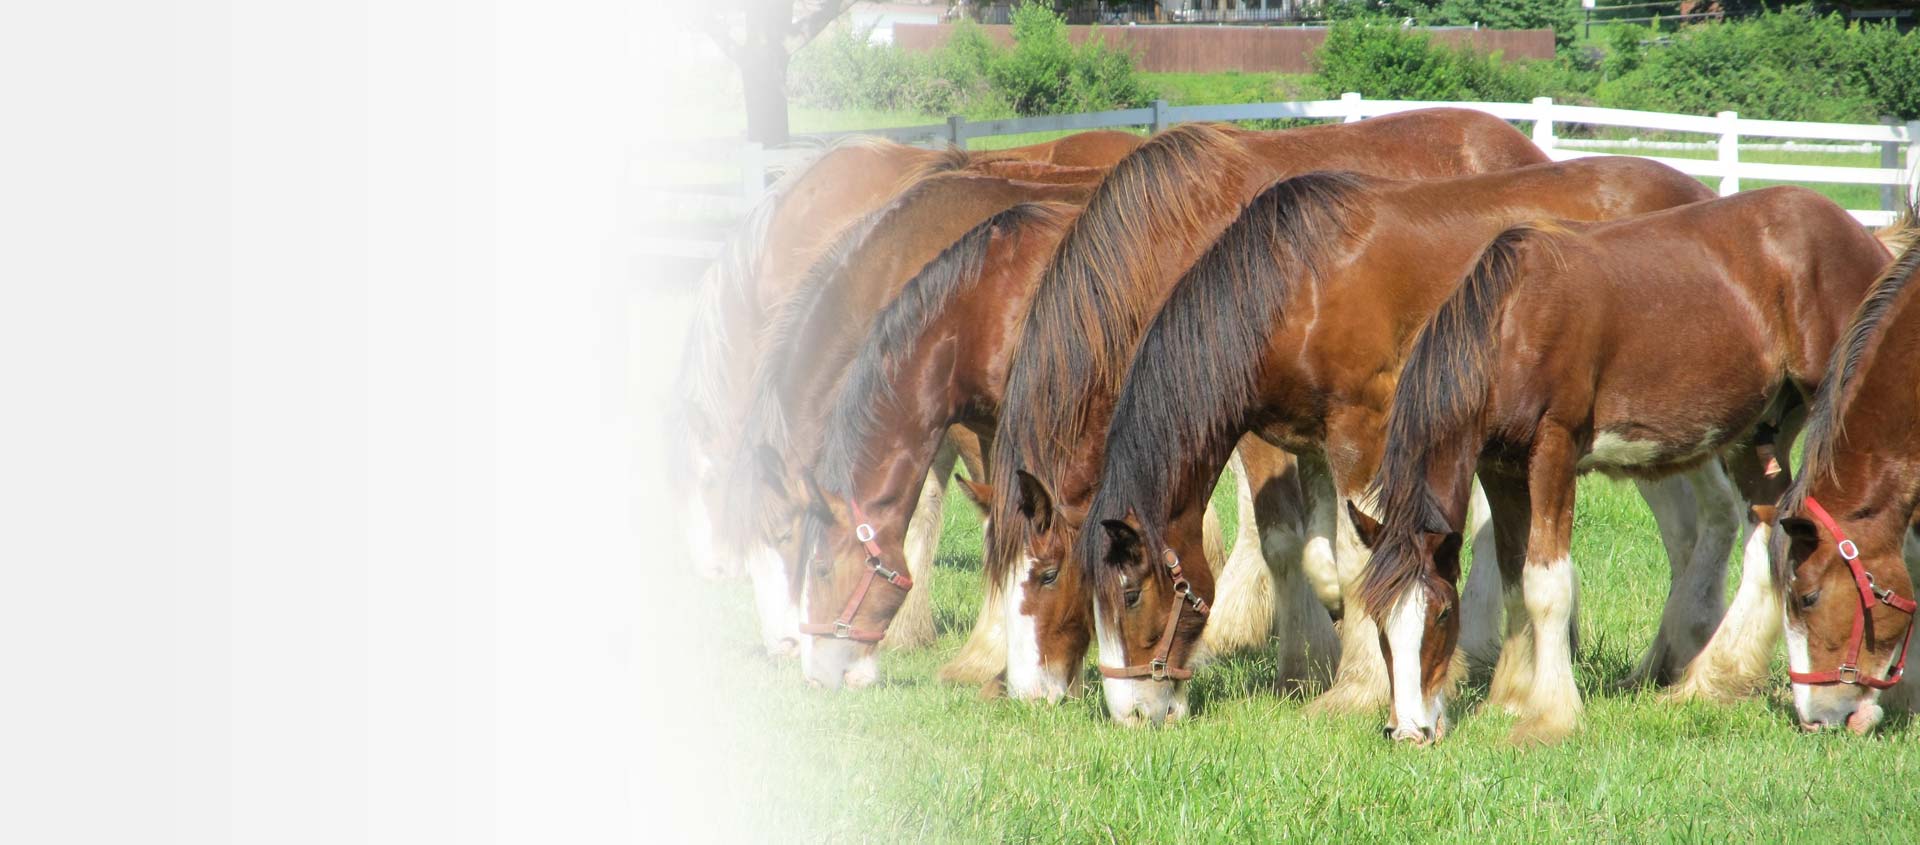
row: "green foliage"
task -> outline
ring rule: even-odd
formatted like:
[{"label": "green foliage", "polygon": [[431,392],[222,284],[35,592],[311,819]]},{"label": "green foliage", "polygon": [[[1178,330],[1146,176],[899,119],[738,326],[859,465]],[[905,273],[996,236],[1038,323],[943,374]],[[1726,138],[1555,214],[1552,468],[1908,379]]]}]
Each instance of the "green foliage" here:
[{"label": "green foliage", "polygon": [[1383,17],[1398,21],[1410,20],[1419,25],[1434,26],[1464,26],[1477,24],[1483,27],[1497,29],[1553,29],[1557,46],[1566,47],[1572,43],[1581,17],[1577,0],[1330,0],[1325,7],[1326,16],[1336,21],[1375,17]]},{"label": "green foliage", "polygon": [[1012,21],[1015,44],[1010,50],[995,43],[978,24],[958,23],[946,46],[919,54],[867,42],[866,34],[842,27],[821,38],[795,56],[790,79],[790,95],[804,106],[912,111],[934,114],[960,113],[973,117],[1080,112],[1132,107],[1148,102],[1155,96],[1139,77],[1131,54],[1108,47],[1098,34],[1078,47],[1069,42],[1065,20],[1042,3],[1030,2],[1015,8]]},{"label": "green foliage", "polygon": [[1518,101],[1532,97],[1536,82],[1517,65],[1502,62],[1497,57],[1436,45],[1428,35],[1402,28],[1398,22],[1385,18],[1351,18],[1334,24],[1323,46],[1313,57],[1322,93],[1330,98],[1351,90],[1379,99]]},{"label": "green foliage", "polygon": [[1870,122],[1889,112],[1910,120],[1920,113],[1920,34],[1901,35],[1885,25],[1848,25],[1840,16],[1815,16],[1801,8],[1733,22],[1704,24],[1680,29],[1666,46],[1641,46],[1650,33],[1640,28],[1619,27],[1608,35],[1614,54],[1607,64],[1608,80],[1596,90],[1600,101],[1611,106],[1696,114],[1733,110],[1744,116],[1784,120]]}]

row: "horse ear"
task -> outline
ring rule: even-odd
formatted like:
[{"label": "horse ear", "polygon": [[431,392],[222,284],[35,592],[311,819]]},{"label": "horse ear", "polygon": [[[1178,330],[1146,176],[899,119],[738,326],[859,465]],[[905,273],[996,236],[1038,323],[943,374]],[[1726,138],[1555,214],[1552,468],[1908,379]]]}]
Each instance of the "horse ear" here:
[{"label": "horse ear", "polygon": [[1819,540],[1818,532],[1813,522],[1803,517],[1792,516],[1780,518],[1778,523],[1782,531],[1790,538],[1795,541],[1818,544]]},{"label": "horse ear", "polygon": [[755,462],[761,481],[776,490],[785,490],[787,483],[785,462],[773,448],[763,443],[758,445],[755,450]]},{"label": "horse ear", "polygon": [[1046,533],[1050,527],[1054,512],[1052,496],[1043,482],[1023,470],[1015,470],[1019,485],[1018,511],[1029,521],[1032,532],[1037,535]]},{"label": "horse ear", "polygon": [[1372,549],[1379,538],[1382,526],[1379,522],[1362,512],[1351,499],[1346,502],[1349,516],[1355,527],[1360,540],[1367,548]]},{"label": "horse ear", "polygon": [[809,509],[829,522],[835,520],[835,515],[828,503],[826,497],[810,471],[802,474],[803,485],[807,496]]},{"label": "horse ear", "polygon": [[990,515],[994,491],[990,484],[957,477],[955,481],[964,495],[973,503],[983,516]]},{"label": "horse ear", "polygon": [[1451,583],[1458,583],[1460,572],[1460,554],[1463,544],[1462,533],[1450,531],[1442,535],[1429,535],[1437,539],[1431,542],[1430,559],[1434,562],[1436,571]]},{"label": "horse ear", "polygon": [[1124,566],[1140,561],[1142,557],[1143,541],[1137,529],[1126,520],[1107,519],[1100,523],[1107,534],[1108,541],[1105,561],[1110,564]]},{"label": "horse ear", "polygon": [[1750,507],[1751,516],[1757,524],[1771,524],[1777,519],[1777,509],[1774,505],[1757,504]]}]

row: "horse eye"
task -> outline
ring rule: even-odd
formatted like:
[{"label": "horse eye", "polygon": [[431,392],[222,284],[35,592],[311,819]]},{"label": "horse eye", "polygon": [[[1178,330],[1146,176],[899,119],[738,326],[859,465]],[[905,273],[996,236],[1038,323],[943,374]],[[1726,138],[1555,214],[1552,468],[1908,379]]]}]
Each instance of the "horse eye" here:
[{"label": "horse eye", "polygon": [[1447,619],[1452,615],[1454,608],[1453,604],[1449,604],[1440,610],[1436,617],[1436,621],[1443,621]]},{"label": "horse eye", "polygon": [[1137,589],[1125,591],[1123,596],[1127,607],[1134,608],[1139,605],[1141,598],[1141,592]]},{"label": "horse eye", "polygon": [[1059,577],[1059,570],[1057,567],[1048,569],[1042,572],[1040,582],[1042,586],[1053,586]]},{"label": "horse eye", "polygon": [[1803,610],[1812,608],[1817,602],[1821,594],[1821,590],[1815,590],[1799,597],[1799,602],[1800,606]]}]

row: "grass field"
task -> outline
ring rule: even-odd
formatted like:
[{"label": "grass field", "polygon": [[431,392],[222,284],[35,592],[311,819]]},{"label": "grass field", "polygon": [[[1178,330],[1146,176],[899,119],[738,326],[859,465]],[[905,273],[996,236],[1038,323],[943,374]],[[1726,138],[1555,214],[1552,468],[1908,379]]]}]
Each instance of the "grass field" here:
[{"label": "grass field", "polygon": [[[1451,710],[1457,728],[1438,746],[1424,750],[1388,743],[1379,736],[1383,717],[1308,718],[1300,701],[1273,694],[1270,661],[1255,653],[1221,658],[1201,669],[1193,682],[1194,718],[1161,730],[1128,730],[1107,722],[1097,683],[1058,707],[990,699],[933,681],[934,669],[958,647],[979,601],[980,526],[961,496],[950,497],[937,572],[931,584],[941,640],[927,651],[883,655],[881,683],[862,691],[830,693],[802,687],[796,664],[758,658],[746,586],[706,587],[726,657],[720,693],[753,730],[737,752],[752,760],[735,781],[756,810],[733,820],[749,836],[785,840],[1126,842],[1303,840],[1513,842],[1620,841],[1913,841],[1920,824],[1920,733],[1898,714],[1873,738],[1801,734],[1794,726],[1782,678],[1769,695],[1734,706],[1664,704],[1654,692],[1615,690],[1651,639],[1666,589],[1667,570],[1650,517],[1629,485],[1591,477],[1582,482],[1575,535],[1582,613],[1577,675],[1588,705],[1583,730],[1558,747],[1515,747],[1506,739],[1510,718],[1478,710],[1485,683],[1470,684]],[[1215,498],[1230,518],[1233,504],[1223,489]]]}]

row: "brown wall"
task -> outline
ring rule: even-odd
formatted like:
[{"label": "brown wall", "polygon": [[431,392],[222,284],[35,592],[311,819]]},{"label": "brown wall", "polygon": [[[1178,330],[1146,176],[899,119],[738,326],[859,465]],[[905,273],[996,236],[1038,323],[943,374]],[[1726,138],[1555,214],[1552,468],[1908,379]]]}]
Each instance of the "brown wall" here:
[{"label": "brown wall", "polygon": [[[1310,56],[1323,42],[1328,30],[1316,27],[1277,27],[1185,25],[1177,26],[1068,26],[1070,40],[1079,44],[1097,29],[1110,46],[1125,46],[1135,51],[1141,70],[1151,72],[1206,72],[1227,71],[1311,73]],[[1428,29],[1438,43],[1452,45],[1466,43],[1483,52],[1499,51],[1509,58],[1549,59],[1555,55],[1552,30]],[[925,50],[945,43],[953,28],[946,25],[898,23],[894,28],[894,44],[906,49]],[[984,25],[990,37],[1003,44],[1012,44],[1011,26]]]}]

